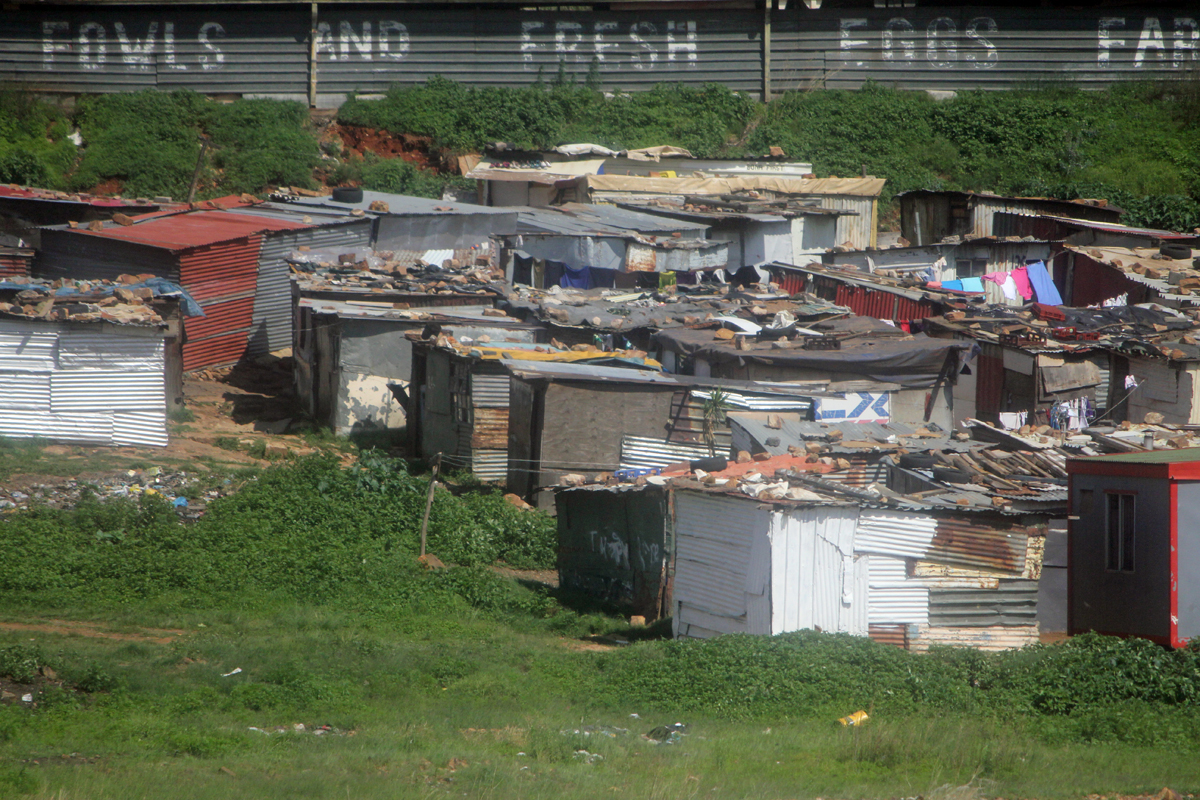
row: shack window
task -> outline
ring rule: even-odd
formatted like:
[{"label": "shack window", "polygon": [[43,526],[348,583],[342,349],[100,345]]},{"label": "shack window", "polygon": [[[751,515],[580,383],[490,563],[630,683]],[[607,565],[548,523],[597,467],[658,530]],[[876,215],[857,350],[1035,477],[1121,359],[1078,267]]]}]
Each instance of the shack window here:
[{"label": "shack window", "polygon": [[1108,570],[1130,572],[1134,572],[1134,549],[1136,518],[1136,494],[1107,493],[1106,548]]},{"label": "shack window", "polygon": [[473,421],[470,386],[470,374],[469,365],[456,363],[452,367],[450,382],[450,390],[453,414],[456,422],[470,425]]},{"label": "shack window", "polygon": [[956,278],[961,279],[967,277],[981,277],[988,272],[988,259],[957,259],[955,263],[956,265]]}]

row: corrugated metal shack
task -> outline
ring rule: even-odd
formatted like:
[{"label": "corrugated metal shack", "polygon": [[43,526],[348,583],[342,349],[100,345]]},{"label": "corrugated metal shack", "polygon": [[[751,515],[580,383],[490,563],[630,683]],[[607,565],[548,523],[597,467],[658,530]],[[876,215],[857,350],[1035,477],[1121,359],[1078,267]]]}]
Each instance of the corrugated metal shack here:
[{"label": "corrugated metal shack", "polygon": [[504,363],[512,375],[509,406],[508,485],[510,491],[548,505],[544,487],[556,485],[568,474],[591,476],[624,468],[654,467],[729,452],[729,429],[722,424],[706,436],[703,412],[704,396],[720,388],[731,407],[808,411],[813,397],[825,394],[825,386],[755,384],[594,365],[521,361],[517,357]]},{"label": "corrugated metal shack", "polygon": [[806,628],[865,635],[918,651],[939,643],[993,650],[1018,647],[1038,641],[1037,584],[1044,527],[1029,527],[999,515],[864,507],[845,497],[821,496],[802,488],[801,499],[782,498],[764,503],[765,493],[754,496],[679,484],[673,497],[675,549],[672,606],[676,636],[707,638],[733,632],[772,634]]},{"label": "corrugated metal shack", "polygon": [[[922,424],[930,421],[948,430],[952,423],[952,390],[962,355],[972,347],[968,343],[934,339],[921,334],[914,336],[866,316],[827,320],[810,326],[815,335],[801,334],[795,340],[753,341],[749,335],[726,338],[712,329],[674,328],[660,331],[652,339],[657,348],[675,353],[676,363],[689,367],[692,374],[734,380],[761,382],[817,382],[874,381],[874,392],[888,392],[889,418],[901,422]],[[805,346],[806,341],[817,341],[819,348]]]},{"label": "corrugated metal shack", "polygon": [[289,259],[302,248],[313,251],[331,247],[343,251],[368,247],[372,233],[372,221],[350,215],[348,211],[337,209],[297,209],[285,205],[266,203],[232,209],[232,213],[277,220],[300,222],[307,226],[303,228],[264,231],[259,254],[255,301],[246,355],[256,356],[290,347],[293,336],[293,303]]},{"label": "corrugated metal shack", "polygon": [[418,334],[408,334],[412,345],[411,385],[420,388],[408,394],[408,434],[409,452],[430,460],[440,453],[444,463],[454,468],[468,468],[482,480],[504,482],[509,476],[510,440],[510,377],[502,359],[516,358],[552,361],[594,361],[626,365],[633,369],[658,369],[658,364],[637,351],[591,352],[567,351],[543,344],[455,340],[442,334],[434,336],[431,331],[428,339]]},{"label": "corrugated metal shack", "polygon": [[[506,317],[485,316],[468,308],[431,309],[423,311],[394,309],[383,303],[350,302],[300,297],[297,302],[298,322],[293,353],[297,397],[305,412],[338,435],[402,428],[405,424],[406,398],[413,370],[413,344],[406,336],[432,326],[461,341],[475,341],[485,336],[495,343],[535,343],[545,339],[543,328]],[[491,412],[477,411],[480,416]]]},{"label": "corrugated metal shack", "polygon": [[795,264],[808,257],[818,257],[841,242],[837,238],[837,225],[840,217],[854,215],[853,211],[819,208],[813,200],[811,205],[785,199],[763,201],[737,196],[706,197],[701,196],[664,200],[646,204],[624,203],[619,205],[636,211],[710,225],[709,240],[728,242],[729,251],[727,271],[736,272],[740,267],[778,261]]},{"label": "corrugated metal shack", "polygon": [[1054,241],[1063,241],[1070,245],[1085,247],[1089,246],[1134,248],[1139,247],[1156,247],[1164,242],[1184,244],[1200,242],[1200,235],[1125,225],[1115,223],[1047,214],[1029,214],[997,212],[994,216],[993,226],[997,236],[1014,236],[1042,238]]},{"label": "corrugated metal shack", "polygon": [[1068,627],[1071,634],[1093,631],[1109,635],[1142,637],[1177,649],[1200,636],[1200,448],[1185,449],[1073,459],[1069,462],[1071,510],[1069,520],[1068,583],[1069,588]]},{"label": "corrugated metal shack", "polygon": [[363,191],[363,200],[349,203],[335,201],[331,196],[300,196],[284,192],[273,194],[271,199],[311,208],[341,209],[361,214],[373,220],[371,245],[380,250],[403,251],[449,249],[467,249],[489,244],[492,236],[516,234],[518,210],[507,208],[492,208],[473,204],[370,191]]},{"label": "corrugated metal shack", "polygon": [[[726,243],[706,240],[707,225],[635,212],[610,206],[573,204],[547,209],[521,209],[517,236],[507,237],[506,250],[514,256],[503,260],[509,264],[509,281],[544,288],[557,285],[576,288],[611,287],[633,288],[639,285],[639,278],[655,273],[672,272],[688,273],[725,267],[729,261]],[[658,276],[651,278],[657,286]]]},{"label": "corrugated metal shack", "polygon": [[915,246],[936,244],[948,237],[985,237],[1008,235],[995,229],[993,217],[998,213],[1048,214],[1082,218],[1107,223],[1118,223],[1124,211],[1099,200],[1071,201],[1031,197],[1008,197],[987,193],[947,191],[915,190],[901,193],[896,196],[900,203],[902,237]]},{"label": "corrugated metal shack", "polygon": [[644,616],[648,623],[671,613],[669,575],[671,555],[674,551],[669,514],[668,490],[653,485],[627,486],[565,488],[554,493],[558,534],[557,566],[561,588],[579,592],[618,607],[630,614]]},{"label": "corrugated metal shack", "polygon": [[71,193],[40,188],[11,185],[0,185],[0,231],[18,236],[35,249],[40,246],[40,228],[49,225],[65,225],[72,221],[80,223],[111,219],[115,214],[138,215],[169,209],[182,210],[185,206],[165,198],[128,200],[84,193]]},{"label": "corrugated metal shack", "polygon": [[[131,224],[94,223],[86,228],[62,226],[44,228],[35,273],[48,278],[114,279],[123,274],[150,274],[180,283],[205,311],[203,317],[186,320],[183,354],[184,370],[234,363],[248,354],[258,305],[264,322],[284,323],[280,316],[267,313],[291,294],[287,275],[276,269],[260,278],[263,239],[266,231],[300,231],[314,226],[301,220],[255,216],[217,209],[191,212],[142,216]],[[278,331],[272,338],[265,330],[257,337],[264,347],[271,339],[287,341]]]},{"label": "corrugated metal shack", "polygon": [[840,266],[822,267],[812,263],[804,266],[775,263],[765,266],[766,270],[783,291],[793,294],[805,292],[832,303],[849,308],[856,315],[892,321],[906,330],[911,323],[939,313],[950,304],[962,302],[972,297],[969,293],[926,289],[913,278],[904,281]]},{"label": "corrugated metal shack", "polygon": [[895,247],[862,251],[828,252],[821,255],[821,263],[825,266],[844,269],[852,266],[863,272],[873,273],[886,270],[890,274],[931,275],[934,281],[946,281],[974,277],[997,271],[1009,271],[1040,261],[1049,264],[1062,248],[1058,242],[1013,236],[1008,238],[995,237],[973,238],[954,243],[944,243],[915,247]]},{"label": "corrugated metal shack", "polygon": [[748,175],[736,177],[679,177],[675,178],[610,175],[586,176],[591,201],[595,203],[647,203],[672,197],[733,195],[748,192],[756,192],[766,199],[790,198],[817,201],[820,207],[853,213],[838,217],[836,233],[837,241],[859,250],[876,246],[878,200],[886,180],[873,177],[806,179],[760,175]]},{"label": "corrugated metal shack", "polygon": [[115,286],[95,283],[79,286],[67,281],[65,287],[26,283],[22,289],[0,286],[0,351],[0,436],[15,438],[42,438],[67,442],[116,446],[167,446],[167,409],[181,400],[180,329],[180,296],[177,287]]}]

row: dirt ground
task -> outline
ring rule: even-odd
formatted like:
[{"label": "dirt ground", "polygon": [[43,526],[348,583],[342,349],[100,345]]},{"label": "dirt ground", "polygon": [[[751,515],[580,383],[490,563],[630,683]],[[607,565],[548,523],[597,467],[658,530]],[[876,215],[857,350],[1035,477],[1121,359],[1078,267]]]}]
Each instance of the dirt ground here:
[{"label": "dirt ground", "polygon": [[45,620],[36,622],[0,622],[0,630],[9,631],[44,633],[119,641],[146,642],[158,644],[169,644],[187,633],[188,631],[172,629],[141,629],[135,632],[106,630],[98,624],[64,620]]}]

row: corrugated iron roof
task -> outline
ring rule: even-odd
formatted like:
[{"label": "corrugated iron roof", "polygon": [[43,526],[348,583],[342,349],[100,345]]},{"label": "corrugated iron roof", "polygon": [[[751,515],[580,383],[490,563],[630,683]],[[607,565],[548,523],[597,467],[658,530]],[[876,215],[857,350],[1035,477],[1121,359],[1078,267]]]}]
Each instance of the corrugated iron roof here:
[{"label": "corrugated iron roof", "polygon": [[74,229],[76,233],[97,237],[122,240],[164,249],[174,252],[235,240],[267,231],[304,229],[314,226],[297,220],[273,219],[267,217],[220,211],[199,211],[160,216],[127,226],[109,223],[100,231],[90,231],[83,228]]}]

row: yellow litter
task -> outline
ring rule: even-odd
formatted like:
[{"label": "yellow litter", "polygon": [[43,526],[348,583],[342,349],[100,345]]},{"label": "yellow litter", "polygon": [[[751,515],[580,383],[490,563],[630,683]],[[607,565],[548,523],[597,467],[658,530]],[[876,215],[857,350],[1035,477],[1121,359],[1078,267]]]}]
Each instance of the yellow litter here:
[{"label": "yellow litter", "polygon": [[839,718],[839,722],[844,726],[856,726],[861,725],[866,722],[869,718],[868,714],[864,710],[859,710],[845,717]]}]

